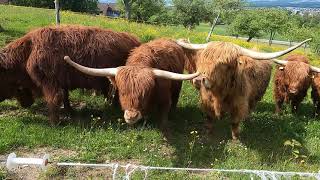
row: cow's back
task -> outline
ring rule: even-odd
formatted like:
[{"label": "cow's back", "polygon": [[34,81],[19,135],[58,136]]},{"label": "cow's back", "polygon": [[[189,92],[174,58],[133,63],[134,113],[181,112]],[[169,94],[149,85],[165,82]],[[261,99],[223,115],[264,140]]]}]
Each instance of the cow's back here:
[{"label": "cow's back", "polygon": [[32,38],[32,42],[33,48],[28,63],[29,69],[34,68],[30,71],[37,71],[35,73],[38,78],[40,84],[49,83],[45,81],[55,81],[55,85],[70,89],[77,88],[91,88],[98,89],[105,85],[106,81],[105,78],[94,77],[86,75],[69,66],[62,60],[65,55],[69,56],[76,62],[87,67],[100,68],[115,67],[124,65],[130,51],[141,44],[135,37],[125,33],[121,33],[94,27],[74,26],[63,26],[61,27],[47,27],[36,30],[30,33]]}]

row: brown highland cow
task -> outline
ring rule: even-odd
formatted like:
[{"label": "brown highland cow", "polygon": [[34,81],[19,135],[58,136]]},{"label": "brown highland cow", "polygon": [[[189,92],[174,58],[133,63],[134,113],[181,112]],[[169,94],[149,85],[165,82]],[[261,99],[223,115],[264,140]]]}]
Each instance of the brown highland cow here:
[{"label": "brown highland cow", "polygon": [[203,74],[193,80],[194,84],[200,89],[201,101],[203,111],[207,114],[207,124],[211,133],[212,129],[212,121],[221,117],[225,112],[229,112],[231,114],[232,122],[232,139],[238,139],[239,135],[239,123],[246,118],[251,110],[253,110],[257,102],[261,99],[265,92],[269,82],[272,68],[270,63],[266,61],[258,61],[257,59],[265,60],[278,57],[290,52],[307,41],[281,52],[269,53],[259,53],[251,50],[245,49],[241,47],[230,43],[220,42],[213,42],[206,44],[192,44],[177,40],[177,43],[190,51],[190,49],[196,52],[201,50],[197,58],[192,60],[196,60],[195,66],[191,71],[195,69]]},{"label": "brown highland cow", "polygon": [[[315,109],[315,115],[318,116],[320,112],[320,106],[319,108],[320,98],[320,77],[319,72],[320,74],[320,68],[312,66],[309,65],[307,57],[300,55],[293,55],[288,58],[288,61],[276,60],[272,60],[281,66],[278,73],[284,77],[283,71],[285,71],[289,66],[287,66],[293,63],[293,61],[298,61],[300,65],[295,71],[295,75],[291,75],[289,80],[291,80],[295,77],[297,73],[301,73],[299,79],[306,79],[307,83],[304,84],[307,84],[311,82],[312,89],[311,94]],[[286,95],[283,101],[287,99],[291,100],[291,104],[293,102],[298,102],[292,100],[293,97],[289,95],[289,94],[291,89],[291,94],[293,93],[295,89],[301,90],[301,86],[303,86],[303,82],[304,81],[300,82],[300,86],[296,84],[299,82],[298,79],[295,86],[290,86],[290,85],[285,87],[282,85],[283,89],[276,90],[282,93],[280,97],[281,97],[285,96],[282,94]],[[292,110],[297,112],[297,107],[299,107],[292,104],[293,106]],[[302,93],[306,93],[307,92],[300,92],[295,94],[299,94],[302,96],[306,96]],[[282,83],[286,83],[287,82],[282,79],[277,80]],[[289,93],[286,94],[282,92],[284,92],[285,88],[288,88],[287,93],[289,90]],[[278,105],[278,113],[280,110],[281,105]],[[302,87],[303,91],[305,91],[306,87]],[[279,98],[276,95],[275,93],[275,98]],[[298,68],[302,68],[300,69],[296,72]],[[298,98],[302,99],[304,98],[300,97]],[[306,71],[304,73],[303,70],[304,70]],[[308,75],[306,75],[307,73],[308,71]],[[276,105],[276,109],[277,111],[277,107]],[[304,64],[301,63],[303,62]],[[297,87],[299,88],[294,88]],[[302,75],[301,74],[302,71]]]},{"label": "brown highland cow", "polygon": [[304,99],[311,84],[311,76],[312,72],[309,63],[308,58],[302,55],[291,55],[286,59],[287,63],[285,66],[278,66],[275,73],[274,82],[274,96],[276,108],[276,113],[280,113],[283,103],[291,103],[292,108],[292,112],[296,113],[300,104]]},{"label": "brown highland cow", "polygon": [[134,124],[153,109],[158,109],[160,116],[160,127],[165,130],[167,126],[168,113],[170,109],[175,108],[177,104],[182,83],[181,81],[191,79],[199,75],[199,73],[186,75],[182,74],[184,69],[184,64],[187,58],[184,53],[181,47],[171,40],[163,39],[158,39],[142,45],[131,52],[126,64],[126,66],[115,68],[99,69],[87,68],[79,65],[73,62],[67,57],[64,59],[70,64],[82,72],[95,76],[116,76],[112,78],[118,89],[120,102],[124,113],[124,119],[129,124]]},{"label": "brown highland cow", "polygon": [[0,55],[0,67],[1,79],[0,100],[16,97],[20,102],[22,106],[30,106],[33,102],[32,92],[40,92],[43,96],[48,105],[49,111],[49,119],[51,123],[57,123],[59,119],[58,111],[60,103],[63,101],[68,105],[68,90],[78,88],[93,89],[107,93],[109,88],[109,84],[107,79],[102,77],[93,77],[84,74],[67,65],[63,60],[64,55],[69,55],[77,62],[86,66],[97,68],[115,67],[124,65],[130,51],[141,44],[137,38],[129,34],[111,31],[93,27],[71,26],[62,26],[60,27],[47,27],[38,29],[30,32],[23,37],[14,41],[1,50]]},{"label": "brown highland cow", "polygon": [[312,89],[311,94],[315,109],[315,116],[318,116],[320,113],[320,75],[319,73],[315,73],[312,78]]}]

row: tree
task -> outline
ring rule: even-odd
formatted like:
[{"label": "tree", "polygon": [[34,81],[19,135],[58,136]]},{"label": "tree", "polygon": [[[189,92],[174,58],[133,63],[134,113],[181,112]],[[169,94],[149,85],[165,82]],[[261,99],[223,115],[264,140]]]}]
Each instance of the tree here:
[{"label": "tree", "polygon": [[264,22],[264,28],[263,26],[264,31],[270,34],[269,39],[269,45],[271,45],[272,41],[277,33],[283,33],[286,29],[288,25],[287,23],[289,22],[289,15],[288,11],[283,10],[279,9],[264,9],[263,12],[261,12],[264,16],[265,21]]},{"label": "tree", "polygon": [[264,22],[263,23],[263,18],[261,18],[261,11],[259,10],[245,10],[243,11],[242,11],[236,16],[234,20],[231,24],[229,28],[229,30],[232,34],[237,35],[244,35],[248,36],[248,38],[247,42],[249,42],[255,37],[260,37],[262,34]]},{"label": "tree", "polygon": [[221,17],[227,16],[231,14],[231,12],[240,10],[243,7],[244,3],[242,0],[214,0],[211,4],[212,7],[209,7],[208,12],[212,11],[212,15],[209,13],[208,13],[210,17],[207,18],[209,19],[215,15],[215,18],[209,22],[211,22],[211,28],[206,39],[207,43],[208,42],[215,27],[221,15]]},{"label": "tree", "polygon": [[[59,0],[60,6],[61,9],[65,10],[69,10],[77,12],[83,12],[94,13],[98,13],[98,9],[97,4],[98,6],[98,0]],[[12,0],[11,3],[15,5],[28,6],[45,8],[49,8],[54,9],[55,7],[54,0]]]},{"label": "tree", "polygon": [[207,7],[211,7],[210,5],[211,1],[207,0],[173,0],[173,3],[176,9],[176,15],[182,25],[190,30],[191,29],[192,29],[201,22],[204,18],[206,16],[209,14]]},{"label": "tree", "polygon": [[134,19],[138,21],[143,22],[148,21],[151,16],[158,15],[164,10],[165,4],[164,0],[117,0],[118,4],[122,12],[125,12],[125,17],[128,19]]}]

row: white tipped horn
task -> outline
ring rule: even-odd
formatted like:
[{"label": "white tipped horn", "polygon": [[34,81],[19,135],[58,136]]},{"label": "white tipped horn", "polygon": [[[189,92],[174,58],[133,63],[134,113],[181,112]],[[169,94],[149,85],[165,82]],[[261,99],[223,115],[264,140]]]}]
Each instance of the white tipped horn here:
[{"label": "white tipped horn", "polygon": [[89,68],[76,63],[74,61],[73,62],[69,56],[65,56],[64,59],[66,62],[78,70],[86,74],[93,76],[105,77],[108,76],[115,76],[117,74],[118,70],[117,68],[105,68],[103,69]]},{"label": "white tipped horn", "polygon": [[312,40],[313,39],[308,39],[298,44],[283,51],[276,52],[272,53],[263,53],[250,50],[237,45],[236,45],[241,51],[243,55],[250,57],[254,59],[265,60],[276,58],[284,55],[291,52],[292,51],[296,49],[301,46],[307,42]]},{"label": "white tipped horn", "polygon": [[175,73],[163,70],[155,69],[152,70],[152,71],[156,77],[160,77],[165,79],[174,80],[181,80],[179,81],[185,80],[189,80],[194,78],[200,75],[200,73],[198,72],[191,74],[183,74]]},{"label": "white tipped horn", "polygon": [[280,60],[276,59],[272,59],[273,62],[280,65],[284,65],[285,66],[288,62],[289,61]]},{"label": "white tipped horn", "polygon": [[[289,62],[287,61],[280,60],[274,59],[271,60],[277,64],[284,65],[285,65]],[[310,66],[311,71],[318,73],[320,73],[320,68],[314,66]]]},{"label": "white tipped horn", "polygon": [[314,66],[310,66],[310,68],[313,72],[320,73],[320,68]]},{"label": "white tipped horn", "polygon": [[184,48],[188,49],[197,50],[205,49],[208,45],[210,43],[202,44],[197,44],[187,43],[181,40],[176,40],[176,43]]}]

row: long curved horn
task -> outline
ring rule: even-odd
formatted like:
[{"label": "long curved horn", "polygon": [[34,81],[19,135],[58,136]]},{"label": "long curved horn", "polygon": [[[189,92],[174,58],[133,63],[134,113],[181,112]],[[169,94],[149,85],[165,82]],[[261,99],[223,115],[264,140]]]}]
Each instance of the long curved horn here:
[{"label": "long curved horn", "polygon": [[175,73],[163,70],[155,69],[152,70],[152,71],[156,77],[160,77],[165,79],[176,80],[189,80],[194,78],[200,75],[200,73],[198,72],[191,74],[183,74]]},{"label": "long curved horn", "polygon": [[184,48],[188,49],[197,50],[205,49],[208,45],[210,43],[202,44],[194,44],[185,42],[181,40],[176,40],[176,43]]},{"label": "long curved horn", "polygon": [[[285,65],[289,62],[287,61],[279,60],[275,59],[273,59],[271,60],[277,64],[281,65]],[[313,66],[310,65],[311,72],[312,71],[318,73],[320,73],[320,68]]]},{"label": "long curved horn", "polygon": [[254,59],[265,60],[276,58],[284,55],[296,49],[307,42],[312,40],[313,39],[308,39],[298,44],[283,51],[276,52],[272,53],[263,53],[250,50],[237,45],[234,46],[236,46],[240,49],[243,55],[250,57]]},{"label": "long curved horn", "polygon": [[272,59],[270,60],[277,64],[281,65],[285,65],[289,62],[288,61],[280,60],[276,59]]},{"label": "long curved horn", "polygon": [[84,73],[89,75],[102,77],[111,76],[115,76],[117,74],[118,70],[117,68],[105,68],[103,69],[89,68],[76,63],[74,61],[73,62],[69,56],[65,56],[64,59],[66,62],[78,70]]}]

